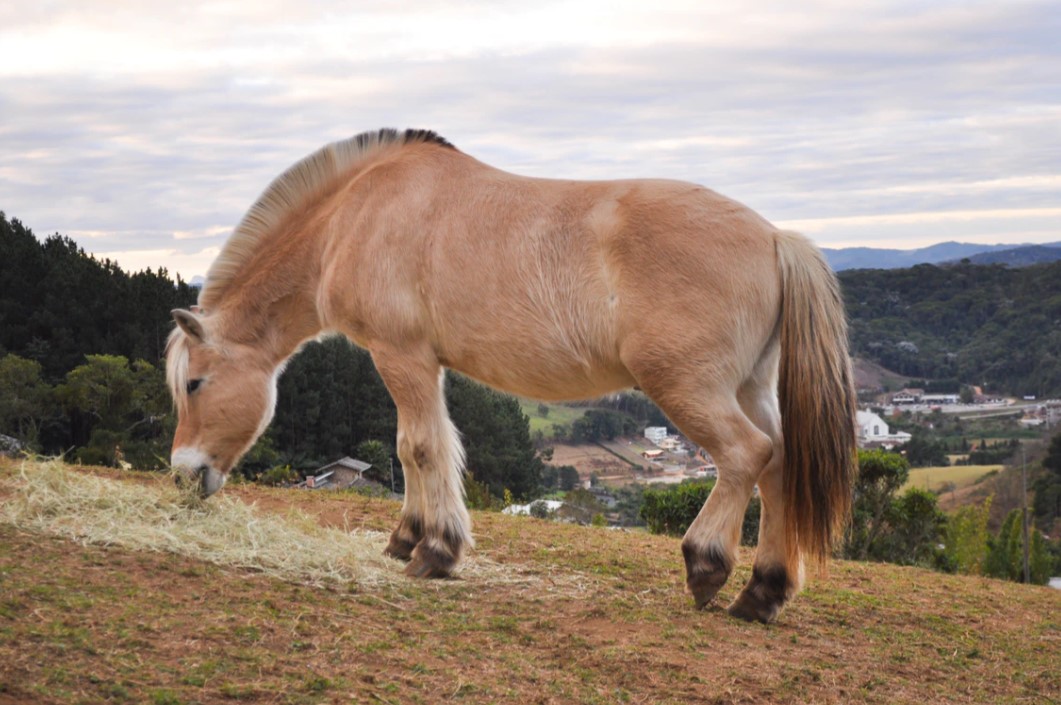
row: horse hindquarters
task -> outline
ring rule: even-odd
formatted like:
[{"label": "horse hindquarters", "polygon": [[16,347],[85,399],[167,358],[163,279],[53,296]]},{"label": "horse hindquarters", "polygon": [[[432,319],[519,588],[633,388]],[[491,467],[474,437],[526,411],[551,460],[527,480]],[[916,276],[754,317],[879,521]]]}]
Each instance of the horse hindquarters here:
[{"label": "horse hindquarters", "polygon": [[708,307],[686,299],[686,307],[666,306],[674,315],[670,328],[683,331],[686,338],[661,340],[649,331],[639,331],[622,342],[622,360],[641,386],[686,435],[709,451],[718,463],[719,477],[714,489],[682,541],[688,585],[699,608],[711,602],[733,569],[743,516],[754,485],[759,485],[764,505],[759,545],[751,581],[730,608],[731,615],[770,622],[801,585],[803,558],[822,559],[848,507],[853,450],[853,396],[847,355],[843,307],[834,277],[813,245],[798,235],[773,232],[767,241],[776,253],[769,268],[763,259],[753,260],[749,250],[743,270],[714,270],[714,294],[724,291],[732,305]]}]

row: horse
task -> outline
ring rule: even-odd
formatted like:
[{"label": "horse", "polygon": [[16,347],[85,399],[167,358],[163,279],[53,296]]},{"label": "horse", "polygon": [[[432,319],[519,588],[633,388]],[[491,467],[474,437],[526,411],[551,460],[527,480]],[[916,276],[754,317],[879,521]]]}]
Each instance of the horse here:
[{"label": "horse", "polygon": [[172,311],[176,325],[167,344],[166,373],[178,414],[170,465],[205,497],[215,492],[272,419],[278,375],[301,346],[324,335],[341,334],[368,351],[398,410],[397,452],[406,480],[405,500],[385,553],[405,561],[408,576],[447,578],[474,543],[463,493],[464,451],[443,396],[444,370],[450,368],[499,390],[541,400],[587,399],[635,386],[649,396],[684,434],[709,452],[718,465],[718,481],[681,542],[688,588],[698,609],[711,604],[734,568],[743,514],[757,485],[763,512],[751,578],[727,610],[736,617],[769,623],[801,588],[807,563],[823,566],[850,510],[855,454],[855,404],[843,304],[836,278],[815,246],[801,235],[778,229],[744,205],[698,185],[672,180],[575,181],[522,177],[481,163],[432,131],[382,129],[328,144],[290,167],[269,185],[237,226],[209,270],[196,307]]}]

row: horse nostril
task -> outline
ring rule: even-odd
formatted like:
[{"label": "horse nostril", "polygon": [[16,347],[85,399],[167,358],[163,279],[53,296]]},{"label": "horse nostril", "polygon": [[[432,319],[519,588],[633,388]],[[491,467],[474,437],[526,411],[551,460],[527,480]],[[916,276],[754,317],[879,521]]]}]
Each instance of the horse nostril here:
[{"label": "horse nostril", "polygon": [[178,488],[185,489],[195,485],[201,485],[208,466],[204,464],[194,470],[182,469],[177,471],[174,475],[174,481]]}]

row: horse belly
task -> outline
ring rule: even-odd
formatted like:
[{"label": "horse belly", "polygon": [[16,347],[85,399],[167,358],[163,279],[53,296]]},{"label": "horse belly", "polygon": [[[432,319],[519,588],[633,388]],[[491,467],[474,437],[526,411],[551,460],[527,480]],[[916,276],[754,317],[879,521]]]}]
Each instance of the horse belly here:
[{"label": "horse belly", "polygon": [[590,332],[570,322],[555,321],[546,316],[522,316],[517,322],[510,319],[504,324],[499,316],[492,325],[486,325],[476,330],[465,329],[451,341],[455,343],[443,355],[445,365],[503,391],[523,396],[546,400],[585,399],[632,386],[635,382],[620,360],[614,333],[605,324]]},{"label": "horse belly", "polygon": [[616,360],[614,364],[589,364],[585,361],[561,353],[555,349],[525,347],[519,351],[500,354],[484,351],[479,354],[463,356],[458,359],[444,361],[447,366],[502,391],[530,398],[551,401],[586,399],[633,386],[635,381],[628,371]]}]

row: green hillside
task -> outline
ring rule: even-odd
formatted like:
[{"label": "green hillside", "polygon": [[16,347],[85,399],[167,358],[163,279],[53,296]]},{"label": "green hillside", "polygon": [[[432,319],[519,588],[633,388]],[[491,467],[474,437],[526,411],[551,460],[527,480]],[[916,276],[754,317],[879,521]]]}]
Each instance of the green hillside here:
[{"label": "green hillside", "polygon": [[988,392],[1061,397],[1061,262],[1017,269],[966,264],[944,267],[926,265],[894,270],[850,270],[839,273],[849,316],[852,354],[872,360],[886,368],[916,379],[950,379],[955,384],[981,385]]}]

